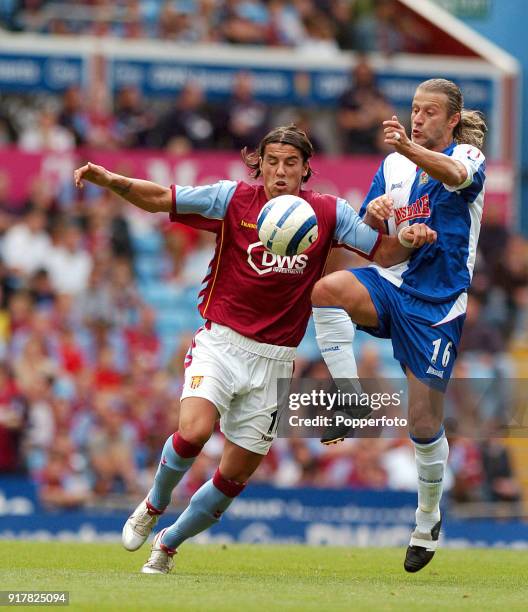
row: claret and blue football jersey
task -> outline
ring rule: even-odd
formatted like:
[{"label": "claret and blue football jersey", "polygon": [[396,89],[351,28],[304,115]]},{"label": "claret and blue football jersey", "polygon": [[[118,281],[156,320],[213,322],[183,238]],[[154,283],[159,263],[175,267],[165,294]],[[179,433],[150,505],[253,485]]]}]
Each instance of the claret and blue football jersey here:
[{"label": "claret and blue football jersey", "polygon": [[317,216],[319,237],[304,253],[290,256],[279,256],[268,251],[260,241],[257,230],[257,220],[259,213],[268,200],[263,186],[224,180],[214,184],[196,187],[172,186],[173,199],[172,220],[215,233],[217,237],[216,249],[200,293],[199,309],[204,318],[229,327],[236,332],[259,342],[283,346],[297,346],[304,335],[311,310],[310,294],[315,282],[323,275],[328,253],[337,243],[348,247],[368,258],[372,258],[381,239],[380,233],[363,223],[357,213],[346,201],[331,195],[302,190],[300,194],[313,208]]}]

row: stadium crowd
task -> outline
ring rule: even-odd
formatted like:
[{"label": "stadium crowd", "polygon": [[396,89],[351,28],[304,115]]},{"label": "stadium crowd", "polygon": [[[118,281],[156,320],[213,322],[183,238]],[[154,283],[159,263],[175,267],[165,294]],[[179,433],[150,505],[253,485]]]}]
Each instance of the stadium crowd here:
[{"label": "stadium crowd", "polygon": [[27,152],[51,151],[66,152],[80,146],[88,146],[109,150],[124,148],[143,149],[155,148],[178,154],[196,150],[210,149],[239,151],[243,146],[254,147],[273,125],[292,121],[310,132],[317,153],[385,154],[389,152],[383,142],[382,119],[396,112],[377,85],[375,73],[366,58],[362,58],[351,71],[349,83],[337,102],[337,111],[321,121],[321,108],[302,109],[290,106],[268,106],[254,94],[255,75],[242,70],[235,75],[229,100],[222,102],[211,102],[197,82],[189,81],[175,98],[147,101],[138,89],[131,86],[120,89],[114,96],[99,84],[88,89],[71,87],[58,96],[32,94],[28,95],[5,93],[0,96],[0,146],[15,145]]},{"label": "stadium crowd", "polygon": [[[9,177],[0,171],[0,473],[28,473],[37,483],[43,503],[56,508],[118,500],[134,503],[147,489],[158,462],[158,450],[177,426],[184,357],[197,325],[196,295],[213,249],[209,237],[162,221],[153,226],[115,197],[88,186],[82,195],[65,188],[61,194],[45,181],[33,182],[23,204],[9,201]],[[0,148],[14,145],[25,152],[68,151],[85,146],[101,149],[156,148],[179,154],[197,150],[253,148],[278,118],[292,120],[309,132],[318,153],[384,154],[380,123],[393,112],[366,60],[359,60],[338,103],[330,136],[312,120],[312,110],[286,109],[283,116],[254,97],[252,75],[242,72],[235,77],[230,102],[211,105],[197,83],[189,82],[173,102],[148,102],[132,87],[119,90],[114,98],[103,88],[66,90],[61,97],[11,94],[0,96]],[[65,3],[52,0],[0,0],[0,29],[40,33],[162,39],[185,43],[222,43],[292,47],[308,45],[324,55],[343,49],[389,53],[425,51],[419,23],[411,23],[393,0],[167,0],[81,0]],[[515,378],[516,367],[510,353],[512,346],[528,346],[528,242],[503,225],[493,203],[488,202],[456,376],[498,380],[493,401],[473,401],[472,422],[464,423],[455,405],[449,413],[451,498],[460,501],[518,501],[521,492],[507,450],[496,434],[507,418],[509,378]],[[415,489],[416,477],[412,445],[405,435],[395,438],[364,438],[325,448],[317,439],[279,438],[254,478],[281,486],[314,486]],[[364,379],[388,379],[398,368],[381,343],[358,341],[359,372]],[[175,493],[187,498],[211,476],[222,449],[221,434],[216,432]],[[324,363],[301,347],[295,375],[328,379]],[[361,264],[338,252],[334,267]],[[468,386],[459,401],[467,407]]]},{"label": "stadium crowd", "polygon": [[296,0],[292,3],[281,0],[75,0],[66,2],[59,0],[1,0],[0,5],[0,25],[9,30],[68,36],[86,35],[125,38],[167,40],[184,44],[195,43],[220,43],[283,47],[316,48],[319,53],[330,55],[341,49],[354,49],[360,51],[381,51],[385,53],[426,51],[427,39],[418,23],[400,9],[394,0]]},{"label": "stadium crowd", "polygon": [[[0,197],[0,472],[27,472],[38,484],[42,501],[51,506],[70,507],[117,498],[136,500],[146,489],[158,462],[158,450],[177,425],[184,356],[196,325],[196,292],[213,248],[208,238],[162,220],[155,226],[143,226],[144,218],[114,196],[89,188],[74,201],[58,201],[44,181],[36,183],[23,204],[10,203],[2,177]],[[478,261],[456,376],[488,377],[500,382],[516,375],[508,350],[514,344],[528,342],[528,242],[502,226],[491,213],[483,227]],[[356,439],[331,448],[321,446],[317,439],[279,438],[255,478],[282,486],[306,485],[340,487],[412,489],[415,485],[414,461],[410,444],[404,431],[398,438]],[[458,501],[518,501],[520,492],[507,451],[494,434],[506,418],[508,381],[491,402],[476,401],[471,412],[476,420],[462,430],[459,412],[449,421],[451,494]],[[192,468],[177,495],[188,496],[209,478],[221,451],[221,433],[216,433]],[[393,375],[395,364],[376,343],[369,341],[358,344],[360,376],[372,379]],[[301,349],[296,375],[327,379],[326,365]],[[180,301],[165,303],[165,310],[151,297],[154,282],[171,289]],[[167,309],[170,317],[179,316],[178,332],[166,327]],[[468,413],[467,387],[461,402]],[[351,264],[339,254],[338,266]],[[151,253],[144,266],[145,248]]]}]

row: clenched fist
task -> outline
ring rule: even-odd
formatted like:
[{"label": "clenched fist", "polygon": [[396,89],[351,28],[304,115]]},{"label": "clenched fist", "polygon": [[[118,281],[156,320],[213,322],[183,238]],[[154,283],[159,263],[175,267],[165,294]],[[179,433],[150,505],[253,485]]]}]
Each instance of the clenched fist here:
[{"label": "clenched fist", "polygon": [[401,243],[408,248],[418,248],[426,244],[431,244],[435,242],[437,238],[437,233],[424,223],[415,223],[401,229],[398,234]]},{"label": "clenched fist", "polygon": [[366,211],[370,216],[379,221],[384,221],[388,219],[393,215],[393,200],[390,196],[386,195],[381,195],[370,202],[367,206]]}]

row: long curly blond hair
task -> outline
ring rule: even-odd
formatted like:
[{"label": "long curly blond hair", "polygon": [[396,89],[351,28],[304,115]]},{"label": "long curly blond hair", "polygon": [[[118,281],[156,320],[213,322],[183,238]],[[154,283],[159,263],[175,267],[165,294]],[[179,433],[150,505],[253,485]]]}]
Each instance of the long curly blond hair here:
[{"label": "long curly blond hair", "polygon": [[469,144],[481,149],[488,129],[483,115],[480,111],[465,109],[463,105],[463,95],[459,87],[453,82],[446,79],[437,78],[427,80],[421,83],[417,88],[420,89],[440,93],[444,93],[447,97],[448,102],[447,106],[448,116],[450,117],[456,113],[460,113],[461,117],[459,122],[455,127],[453,133],[454,140],[458,144]]}]

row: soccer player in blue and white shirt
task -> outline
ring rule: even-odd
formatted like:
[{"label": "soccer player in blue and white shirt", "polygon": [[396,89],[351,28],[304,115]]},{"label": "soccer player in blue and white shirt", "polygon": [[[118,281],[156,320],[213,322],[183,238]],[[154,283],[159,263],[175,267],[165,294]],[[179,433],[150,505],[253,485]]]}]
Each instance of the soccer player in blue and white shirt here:
[{"label": "soccer player in blue and white shirt", "polygon": [[[407,261],[387,269],[374,264],[366,268],[340,271],[325,277],[316,284],[312,296],[314,317],[319,347],[333,377],[357,383],[357,371],[352,346],[355,331],[353,322],[372,335],[392,340],[394,357],[400,362],[408,380],[410,434],[414,443],[418,476],[418,504],[415,529],[412,534],[404,565],[407,571],[416,572],[429,562],[436,549],[441,521],[439,506],[449,449],[443,426],[443,395],[452,372],[465,316],[468,289],[472,278],[483,207],[485,172],[485,160],[481,149],[487,127],[480,113],[464,109],[462,93],[455,83],[442,79],[431,79],[420,84],[414,95],[411,118],[412,131],[410,139],[396,116],[384,122],[385,142],[396,150],[386,157],[375,176],[360,214],[366,223],[401,237],[403,228],[420,221],[437,231],[437,241],[413,252]],[[322,443],[336,442],[344,436],[334,428],[323,436]]]}]

